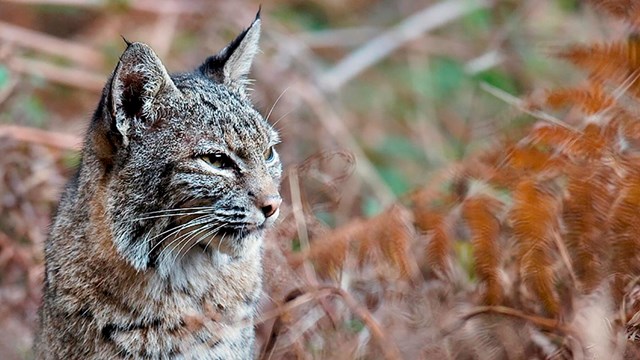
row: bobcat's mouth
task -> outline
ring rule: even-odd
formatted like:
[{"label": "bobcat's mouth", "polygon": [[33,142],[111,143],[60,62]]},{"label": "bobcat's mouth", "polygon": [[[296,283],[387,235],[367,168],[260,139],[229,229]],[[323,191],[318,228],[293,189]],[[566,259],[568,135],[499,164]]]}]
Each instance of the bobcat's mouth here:
[{"label": "bobcat's mouth", "polygon": [[241,239],[253,233],[263,230],[265,227],[265,223],[259,224],[246,223],[241,225],[234,224],[230,224],[222,227],[218,233],[219,236],[224,236],[233,239]]},{"label": "bobcat's mouth", "polygon": [[213,236],[206,239],[203,239],[196,244],[197,248],[204,253],[209,253],[216,250],[233,256],[239,256],[238,249],[242,248],[244,242],[243,239],[244,239],[252,234],[260,231],[265,228],[265,224],[244,224],[240,225],[236,224],[229,224],[220,228]]}]

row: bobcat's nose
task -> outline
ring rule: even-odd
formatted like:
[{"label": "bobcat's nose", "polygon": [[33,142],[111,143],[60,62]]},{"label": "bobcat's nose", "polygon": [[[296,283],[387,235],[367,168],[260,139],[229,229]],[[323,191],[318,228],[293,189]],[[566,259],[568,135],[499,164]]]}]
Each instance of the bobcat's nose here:
[{"label": "bobcat's nose", "polygon": [[268,218],[272,216],[277,212],[282,201],[281,197],[278,195],[274,195],[276,196],[268,196],[262,203],[260,207],[261,210],[265,217]]}]

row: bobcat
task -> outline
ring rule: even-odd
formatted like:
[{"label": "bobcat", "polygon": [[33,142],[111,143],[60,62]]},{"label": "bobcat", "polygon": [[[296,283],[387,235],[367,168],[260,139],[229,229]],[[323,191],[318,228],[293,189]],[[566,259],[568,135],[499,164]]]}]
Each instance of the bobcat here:
[{"label": "bobcat", "polygon": [[35,347],[36,357],[42,359],[246,359],[253,357],[254,333],[252,322],[261,291],[263,231],[277,218],[281,201],[278,190],[282,170],[277,152],[273,148],[279,141],[278,134],[253,107],[248,97],[246,77],[258,48],[260,21],[259,12],[254,22],[234,40],[192,72],[170,75],[151,48],[141,43],[129,43],[105,88],[86,135],[80,168],[66,187],[45,248],[46,268],[43,305],[40,310],[40,328]]}]

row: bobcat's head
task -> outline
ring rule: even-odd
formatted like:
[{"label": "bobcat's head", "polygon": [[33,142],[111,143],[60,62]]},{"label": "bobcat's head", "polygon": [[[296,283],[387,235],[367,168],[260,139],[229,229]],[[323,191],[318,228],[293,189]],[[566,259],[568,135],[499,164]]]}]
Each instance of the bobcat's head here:
[{"label": "bobcat's head", "polygon": [[137,270],[158,266],[165,268],[175,265],[191,251],[208,252],[218,251],[234,257],[242,257],[246,249],[260,241],[260,232],[278,216],[281,200],[278,190],[282,170],[279,157],[274,147],[279,141],[278,134],[253,107],[246,93],[246,77],[258,48],[260,20],[258,15],[252,25],[222,50],[191,72],[170,75],[152,49],[141,43],[129,43],[106,87],[90,128],[85,153],[97,178],[104,182],[107,202],[105,207],[117,251]]}]

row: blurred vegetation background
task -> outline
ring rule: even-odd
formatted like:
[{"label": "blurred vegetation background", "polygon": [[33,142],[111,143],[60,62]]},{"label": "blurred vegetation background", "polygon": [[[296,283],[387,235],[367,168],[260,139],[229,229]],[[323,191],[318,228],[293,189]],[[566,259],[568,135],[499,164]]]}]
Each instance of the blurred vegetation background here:
[{"label": "blurred vegetation background", "polygon": [[[282,132],[283,142],[279,150],[285,166],[294,166],[325,151],[344,151],[346,155],[327,165],[328,169],[304,180],[313,213],[329,227],[340,226],[356,216],[372,217],[412,189],[422,186],[469,154],[488,148],[505,138],[517,138],[534,120],[480,88],[485,83],[517,96],[533,95],[547,88],[576,83],[582,74],[550,55],[567,44],[602,40],[625,33],[625,25],[598,13],[578,0],[485,0],[364,0],[180,1],[158,0],[0,0],[0,229],[0,359],[27,358],[31,347],[42,278],[42,246],[49,222],[63,184],[78,161],[77,149],[103,86],[125,45],[121,37],[150,44],[173,72],[189,70],[214,53],[250,23],[261,4],[263,24],[262,51],[253,66],[254,89],[252,96],[258,108]],[[332,192],[323,192],[314,181],[323,184],[336,182]],[[285,182],[283,196],[290,196]]]}]

